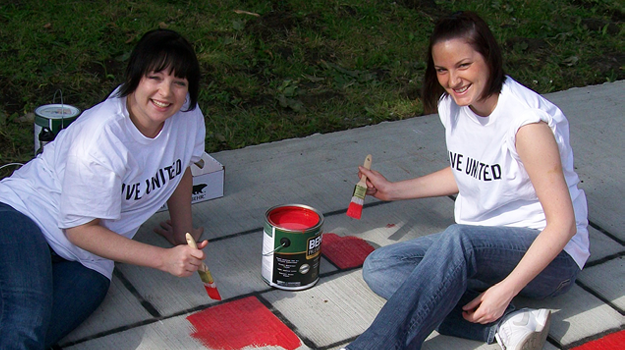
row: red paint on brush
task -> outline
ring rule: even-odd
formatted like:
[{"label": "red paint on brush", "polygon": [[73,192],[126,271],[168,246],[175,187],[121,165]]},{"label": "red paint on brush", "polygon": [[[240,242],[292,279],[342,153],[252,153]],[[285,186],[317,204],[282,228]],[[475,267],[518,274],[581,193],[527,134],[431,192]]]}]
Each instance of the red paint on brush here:
[{"label": "red paint on brush", "polygon": [[375,249],[363,239],[352,236],[341,237],[333,233],[324,233],[321,248],[322,255],[334,263],[338,267],[341,269],[346,269],[361,266],[364,262],[365,258]]},{"label": "red paint on brush", "polygon": [[355,219],[361,219],[363,206],[364,205],[353,202],[350,202],[346,214],[348,214],[346,215]]},{"label": "red paint on brush", "polygon": [[301,346],[301,342],[295,334],[260,302],[253,296],[215,306],[191,315],[186,318],[192,325],[194,330],[191,336],[199,341],[207,348],[217,350],[238,350],[251,347],[280,347],[286,350],[294,350]]},{"label": "red paint on brush", "polygon": [[320,219],[319,215],[310,209],[293,206],[284,206],[271,211],[268,215],[268,221],[274,226],[289,230],[305,230],[314,227],[319,223]]},{"label": "red paint on brush", "polygon": [[217,288],[212,286],[209,286],[205,284],[204,286],[209,297],[214,300],[222,300],[222,299]]},{"label": "red paint on brush", "polygon": [[625,331],[621,331],[614,333],[610,334],[602,338],[589,342],[577,347],[576,347],[571,350],[622,350],[625,345]]}]

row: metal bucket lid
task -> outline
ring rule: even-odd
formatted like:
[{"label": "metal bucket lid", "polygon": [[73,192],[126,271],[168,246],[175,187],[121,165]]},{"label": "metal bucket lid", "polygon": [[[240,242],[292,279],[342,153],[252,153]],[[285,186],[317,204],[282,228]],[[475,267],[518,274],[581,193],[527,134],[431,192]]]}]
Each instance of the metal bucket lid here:
[{"label": "metal bucket lid", "polygon": [[80,114],[80,110],[76,107],[70,105],[64,104],[48,104],[36,108],[35,113],[38,116],[49,119],[57,119],[74,118]]}]

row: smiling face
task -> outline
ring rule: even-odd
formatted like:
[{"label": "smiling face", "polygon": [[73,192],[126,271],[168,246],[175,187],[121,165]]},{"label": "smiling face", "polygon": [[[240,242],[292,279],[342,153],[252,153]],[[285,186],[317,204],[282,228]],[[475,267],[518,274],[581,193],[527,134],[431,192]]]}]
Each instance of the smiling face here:
[{"label": "smiling face", "polygon": [[128,95],[127,100],[127,106],[130,117],[133,123],[139,130],[143,134],[147,137],[154,138],[160,131],[165,121],[180,110],[185,102],[188,91],[188,81],[184,78],[178,78],[167,68],[157,72],[151,72],[142,77],[135,91]]},{"label": "smiling face", "polygon": [[495,109],[497,102],[498,94],[493,94],[484,99],[482,97],[484,90],[488,84],[489,72],[488,66],[485,61],[484,57],[462,38],[454,38],[441,41],[432,46],[432,57],[438,81],[448,94],[453,98],[457,105],[462,106],[468,106],[477,114],[481,116],[488,116]]}]

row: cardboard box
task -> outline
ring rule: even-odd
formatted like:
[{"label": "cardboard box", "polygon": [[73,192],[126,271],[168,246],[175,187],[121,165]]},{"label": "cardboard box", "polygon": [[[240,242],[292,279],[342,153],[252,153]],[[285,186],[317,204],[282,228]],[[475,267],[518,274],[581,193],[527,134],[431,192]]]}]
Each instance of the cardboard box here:
[{"label": "cardboard box", "polygon": [[[192,204],[216,198],[224,196],[223,195],[225,167],[215,159],[211,157],[208,153],[204,152],[201,159],[196,163],[191,165],[191,170],[193,178]],[[159,211],[167,210],[167,204],[164,204],[162,208]]]}]

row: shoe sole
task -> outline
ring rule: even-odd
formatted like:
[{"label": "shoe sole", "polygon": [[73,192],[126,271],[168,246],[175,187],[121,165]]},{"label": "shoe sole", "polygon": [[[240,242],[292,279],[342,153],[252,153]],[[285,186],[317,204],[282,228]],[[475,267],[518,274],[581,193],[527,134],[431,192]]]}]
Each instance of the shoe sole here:
[{"label": "shoe sole", "polygon": [[551,316],[551,311],[548,311],[547,317],[544,325],[542,329],[538,329],[534,332],[529,334],[520,342],[516,348],[518,350],[542,350],[547,338],[550,326]]}]

